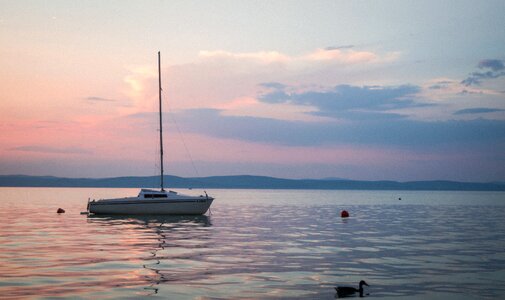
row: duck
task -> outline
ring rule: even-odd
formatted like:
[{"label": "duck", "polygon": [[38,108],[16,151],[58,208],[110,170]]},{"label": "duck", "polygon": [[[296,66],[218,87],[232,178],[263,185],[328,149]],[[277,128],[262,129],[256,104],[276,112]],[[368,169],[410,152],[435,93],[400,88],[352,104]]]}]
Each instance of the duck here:
[{"label": "duck", "polygon": [[362,279],[359,283],[359,288],[357,289],[353,287],[345,286],[339,286],[335,287],[335,289],[339,298],[351,296],[358,292],[360,297],[363,297],[363,285],[370,286],[363,280]]}]

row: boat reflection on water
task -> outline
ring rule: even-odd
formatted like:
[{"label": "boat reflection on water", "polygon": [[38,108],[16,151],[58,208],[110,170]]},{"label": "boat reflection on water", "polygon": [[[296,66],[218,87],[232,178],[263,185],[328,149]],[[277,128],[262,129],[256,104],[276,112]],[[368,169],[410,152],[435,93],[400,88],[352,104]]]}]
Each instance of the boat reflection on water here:
[{"label": "boat reflection on water", "polygon": [[208,249],[214,248],[210,230],[212,226],[211,217],[204,215],[113,215],[88,215],[88,222],[96,225],[108,227],[108,231],[112,228],[116,231],[123,232],[130,241],[135,239],[135,245],[140,246],[139,256],[134,260],[140,260],[142,264],[137,272],[138,279],[145,282],[144,290],[148,293],[143,296],[158,294],[159,284],[166,282],[177,282],[200,277],[203,273],[207,273],[206,266],[204,262],[199,266],[192,266],[192,268],[180,267],[185,263],[192,263],[199,261],[199,256]]},{"label": "boat reflection on water", "polygon": [[211,226],[211,218],[206,215],[108,215],[104,214],[100,215],[91,214],[87,216],[88,222],[93,223],[106,223],[110,225],[119,224],[130,224],[132,225],[136,224],[140,225],[143,224],[147,225],[158,224],[189,224],[201,225],[205,227]]}]

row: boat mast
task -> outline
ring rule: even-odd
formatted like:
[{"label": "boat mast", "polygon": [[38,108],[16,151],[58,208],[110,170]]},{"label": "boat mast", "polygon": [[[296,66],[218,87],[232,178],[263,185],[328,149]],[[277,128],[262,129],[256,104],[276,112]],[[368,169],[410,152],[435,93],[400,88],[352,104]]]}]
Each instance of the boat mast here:
[{"label": "boat mast", "polygon": [[161,171],[160,180],[161,191],[164,191],[164,186],[163,179],[164,175],[163,162],[163,145],[162,124],[162,98],[161,93],[162,95],[161,80],[161,70],[160,55],[160,51],[158,51],[158,64],[159,86],[159,121],[160,143],[160,159]]}]

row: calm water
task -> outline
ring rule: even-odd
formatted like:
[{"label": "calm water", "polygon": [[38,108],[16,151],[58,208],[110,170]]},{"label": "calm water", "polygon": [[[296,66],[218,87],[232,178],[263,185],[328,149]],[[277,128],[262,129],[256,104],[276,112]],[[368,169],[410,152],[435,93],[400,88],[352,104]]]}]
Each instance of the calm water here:
[{"label": "calm water", "polygon": [[[90,217],[78,214],[84,210],[88,196],[98,198],[136,194],[137,189],[0,188],[0,298],[134,298],[151,297],[177,299],[334,299],[336,284],[356,284],[362,278],[371,285],[366,290],[370,298],[395,299],[488,299],[505,298],[505,193],[490,192],[329,191],[213,190],[208,192],[216,197],[210,216],[194,217]],[[351,218],[343,220],[338,216],[342,209],[349,210]],[[66,214],[55,214],[58,207],[65,208]]]}]

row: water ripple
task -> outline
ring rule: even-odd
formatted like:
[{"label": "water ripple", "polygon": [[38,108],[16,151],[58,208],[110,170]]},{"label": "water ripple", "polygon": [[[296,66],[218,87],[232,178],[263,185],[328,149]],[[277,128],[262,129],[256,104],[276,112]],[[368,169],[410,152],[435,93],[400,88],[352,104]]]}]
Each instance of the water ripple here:
[{"label": "water ripple", "polygon": [[[20,205],[15,201],[3,198],[0,214],[2,225],[0,233],[0,292],[3,298],[42,298],[65,297],[88,298],[131,298],[147,296],[168,296],[179,299],[332,299],[335,295],[333,287],[337,284],[355,284],[363,278],[370,283],[367,293],[376,298],[422,299],[427,298],[454,299],[492,299],[505,297],[505,213],[503,206],[483,205],[454,205],[371,203],[366,204],[319,203],[317,199],[288,205],[272,199],[267,203],[216,201],[212,216],[188,217],[88,217],[77,214],[82,205],[78,188],[75,192],[63,191],[77,200],[67,203],[67,214],[61,215],[41,210],[39,202]],[[351,218],[343,219],[338,215],[343,208],[351,212]],[[265,193],[247,190],[247,195],[253,199]],[[243,200],[245,191],[234,191]],[[425,195],[420,192],[417,196],[420,204]],[[374,197],[374,192],[368,192],[365,197]],[[284,194],[272,191],[276,198]],[[290,190],[285,197],[294,197]],[[305,196],[311,192],[297,191]]]}]

